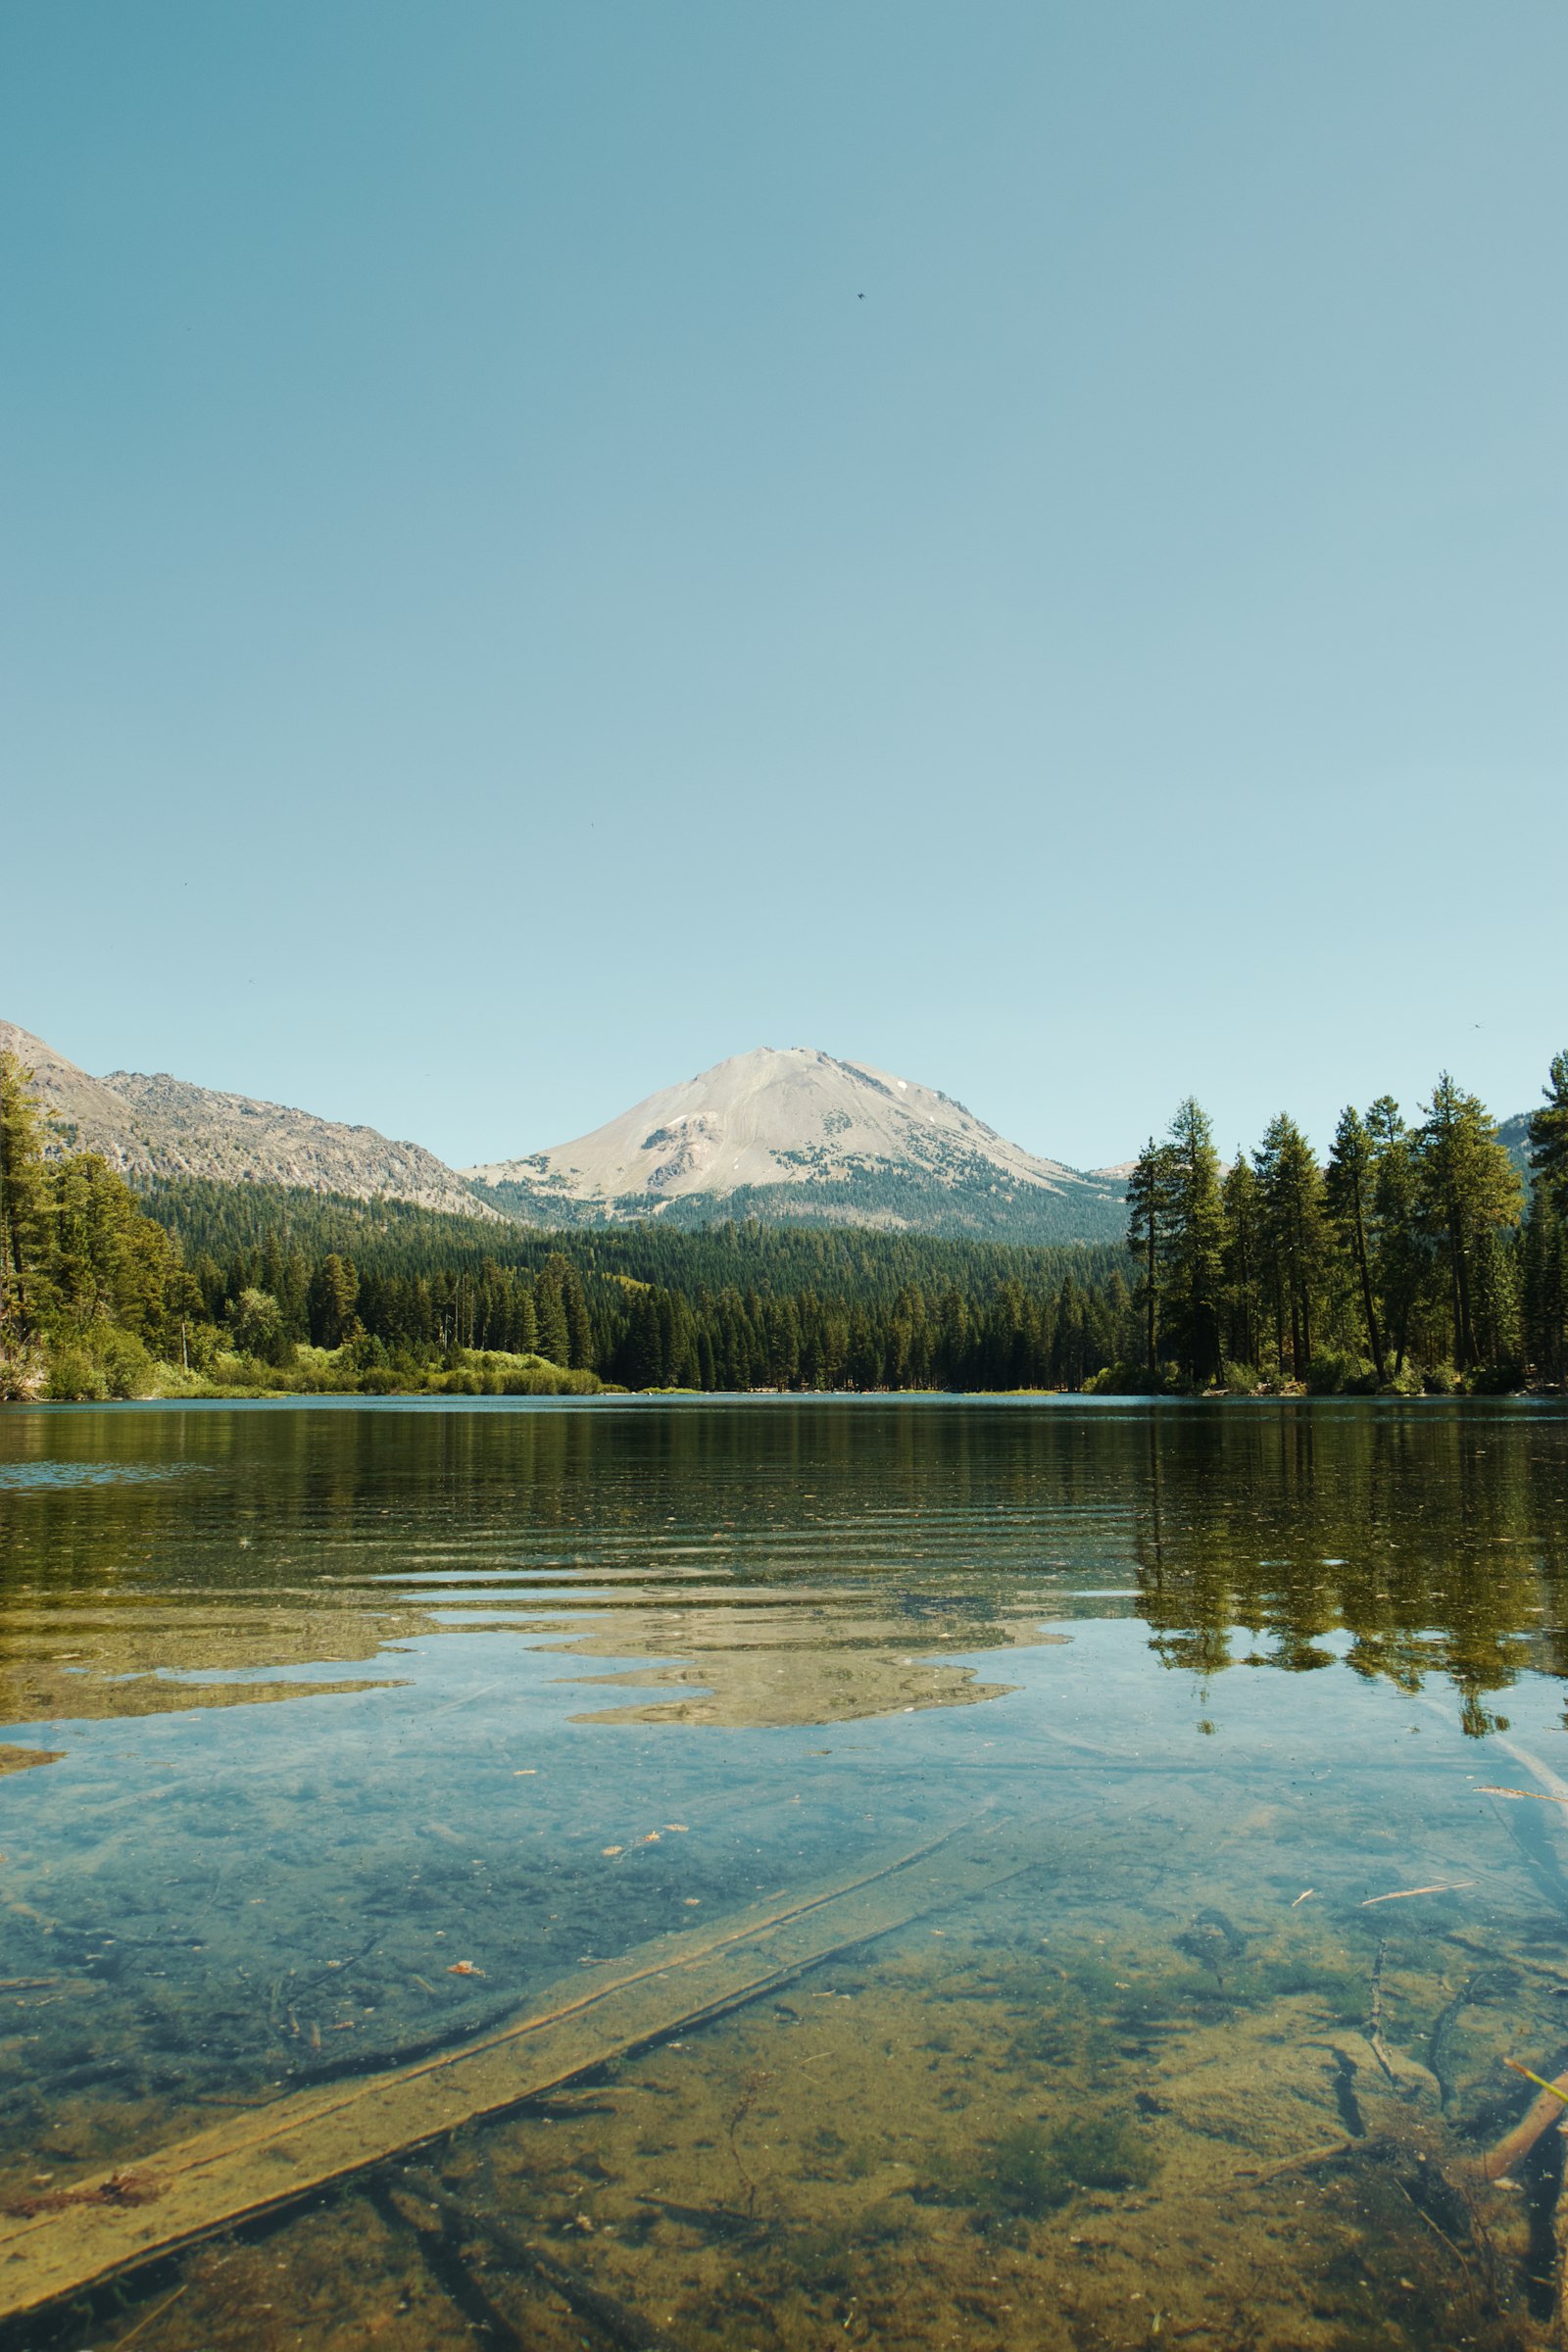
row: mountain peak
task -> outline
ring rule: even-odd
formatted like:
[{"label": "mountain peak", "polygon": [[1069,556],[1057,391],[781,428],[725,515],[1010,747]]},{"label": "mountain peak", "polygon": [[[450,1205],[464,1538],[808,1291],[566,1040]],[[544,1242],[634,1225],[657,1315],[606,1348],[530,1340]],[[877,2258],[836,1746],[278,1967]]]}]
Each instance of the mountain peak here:
[{"label": "mountain peak", "polygon": [[558,1221],[608,1222],[658,1215],[682,1223],[742,1214],[1037,1238],[1109,1238],[1121,1217],[1119,1190],[1012,1145],[943,1091],[810,1047],[758,1047],[644,1100],[590,1134],[551,1149],[466,1171],[512,1212]]}]

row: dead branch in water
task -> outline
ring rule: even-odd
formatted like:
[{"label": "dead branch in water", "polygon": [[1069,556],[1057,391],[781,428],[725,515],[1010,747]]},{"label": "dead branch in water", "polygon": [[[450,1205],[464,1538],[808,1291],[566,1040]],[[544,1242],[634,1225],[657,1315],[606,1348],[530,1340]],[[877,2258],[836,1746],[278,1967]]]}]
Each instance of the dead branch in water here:
[{"label": "dead branch in water", "polygon": [[1510,2175],[1515,2164],[1523,2160],[1549,2127],[1563,2119],[1564,2108],[1568,2103],[1568,2070],[1544,2085],[1519,2122],[1482,2157],[1481,2170],[1484,2178],[1492,2182]]},{"label": "dead branch in water", "polygon": [[134,2173],[114,2172],[0,2221],[0,2318],[34,2310],[444,2138],[463,2125],[507,2112],[618,2058],[744,2006],[834,1955],[983,1892],[1033,1866],[1029,1837],[972,1823],[850,1878],[820,1885],[786,1901],[756,1905],[710,1928],[661,1936],[549,1988],[513,2018],[465,2044],[387,2071],[334,2081],[245,2111],[139,2161]]}]

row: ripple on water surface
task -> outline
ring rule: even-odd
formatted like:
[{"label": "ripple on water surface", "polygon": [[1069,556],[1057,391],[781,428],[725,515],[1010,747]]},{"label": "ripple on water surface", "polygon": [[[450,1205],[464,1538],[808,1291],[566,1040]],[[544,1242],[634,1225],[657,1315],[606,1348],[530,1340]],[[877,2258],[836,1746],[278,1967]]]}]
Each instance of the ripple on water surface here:
[{"label": "ripple on water surface", "polygon": [[[855,1404],[341,1411],[8,1411],[0,1420],[0,1889],[7,1934],[0,1994],[14,2086],[0,2139],[0,2282],[14,2311],[54,2262],[83,2289],[0,2326],[6,2346],[463,2343],[899,2344],[1543,2345],[1563,2340],[1559,2133],[1520,2130],[1536,2093],[1503,2061],[1551,2077],[1568,2062],[1568,1782],[1561,1690],[1568,1448],[1560,1411],[1503,1404],[1159,1409],[924,1400]],[[255,2145],[284,2125],[294,2200],[262,2224]],[[179,2230],[201,2241],[93,2286],[121,2245],[167,2242]],[[211,2212],[189,2219],[185,2142],[199,2133]]]}]

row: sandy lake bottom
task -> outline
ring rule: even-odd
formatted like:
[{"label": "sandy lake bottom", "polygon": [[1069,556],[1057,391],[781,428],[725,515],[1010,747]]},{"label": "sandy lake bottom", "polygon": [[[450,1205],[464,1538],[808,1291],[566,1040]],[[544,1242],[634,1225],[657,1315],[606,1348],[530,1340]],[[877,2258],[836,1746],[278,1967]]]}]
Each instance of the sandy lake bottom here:
[{"label": "sandy lake bottom", "polygon": [[916,1400],[15,1409],[0,1417],[0,2352],[297,2346],[1568,2346],[1568,2211],[1560,2114],[1505,2062],[1553,2078],[1568,2065],[1568,1415],[1516,1403],[1185,1407]]}]

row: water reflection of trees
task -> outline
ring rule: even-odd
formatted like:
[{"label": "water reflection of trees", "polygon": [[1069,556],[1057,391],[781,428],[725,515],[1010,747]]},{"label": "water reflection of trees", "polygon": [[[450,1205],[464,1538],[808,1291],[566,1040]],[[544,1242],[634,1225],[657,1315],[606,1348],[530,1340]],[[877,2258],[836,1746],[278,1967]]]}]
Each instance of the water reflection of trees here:
[{"label": "water reflection of trees", "polygon": [[[1483,1702],[1526,1670],[1568,1672],[1568,1648],[1558,1623],[1567,1551],[1568,1429],[1560,1412],[1503,1404],[1392,1408],[1297,1406],[1149,1415],[1136,1544],[1139,1582],[1156,1651],[1167,1664],[1211,1677],[1240,1662],[1305,1672],[1342,1661],[1359,1675],[1417,1691],[1434,1672],[1450,1677],[1460,1694],[1463,1728],[1478,1735],[1499,1724]],[[1325,1646],[1333,1634],[1349,1634],[1350,1645]]]},{"label": "water reflection of trees", "polygon": [[365,1655],[367,1586],[413,1573],[502,1571],[554,1592],[556,1607],[654,1618],[697,1594],[802,1611],[830,1587],[838,1603],[862,1592],[869,1625],[904,1624],[908,1646],[941,1641],[946,1653],[1017,1643],[1027,1614],[1096,1613],[1067,1597],[1077,1585],[1135,1585],[1158,1656],[1208,1680],[1239,1664],[1310,1672],[1344,1657],[1353,1672],[1414,1690],[1435,1671],[1453,1677],[1471,1728],[1486,1728],[1486,1701],[1527,1668],[1568,1674],[1559,1599],[1568,1551],[1568,1416],[1507,1400],[1103,1406],[905,1400],[515,1408],[13,1413],[0,1422],[0,1463],[104,1467],[126,1480],[8,1490],[0,1499],[0,1669],[36,1642],[40,1610],[55,1628],[154,1628],[199,1606],[213,1662],[260,1656],[288,1607],[310,1613],[296,1639],[320,1641],[332,1611],[357,1612],[354,1654]]}]

